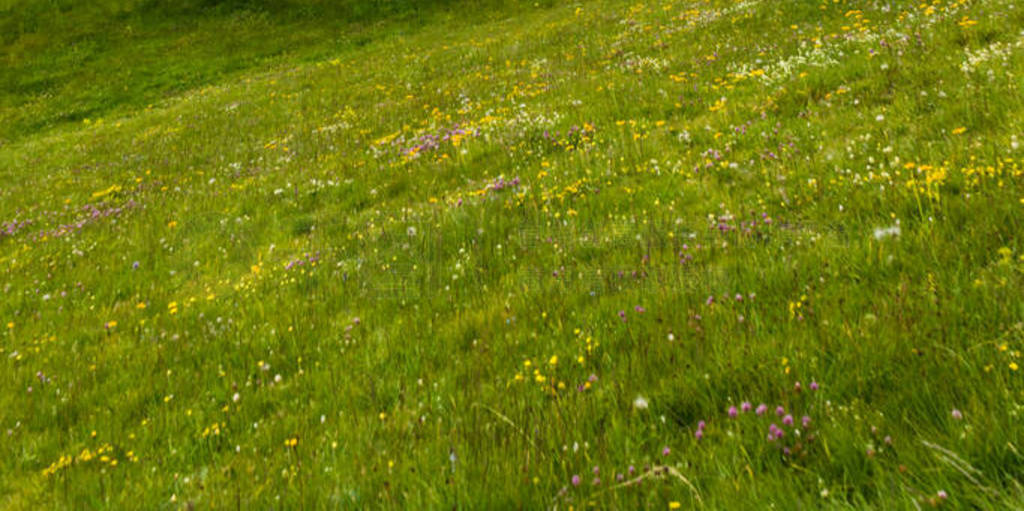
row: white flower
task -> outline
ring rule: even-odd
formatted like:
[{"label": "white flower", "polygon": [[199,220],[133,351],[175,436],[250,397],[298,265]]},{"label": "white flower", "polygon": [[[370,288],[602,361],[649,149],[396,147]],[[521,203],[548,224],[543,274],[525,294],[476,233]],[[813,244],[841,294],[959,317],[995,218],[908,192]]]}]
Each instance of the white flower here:
[{"label": "white flower", "polygon": [[875,239],[880,240],[889,237],[894,236],[898,236],[902,233],[899,224],[888,227],[882,228],[876,228],[874,231],[874,235]]},{"label": "white flower", "polygon": [[639,410],[643,410],[647,409],[649,405],[647,399],[642,396],[638,396],[634,399],[633,404],[634,408]]}]

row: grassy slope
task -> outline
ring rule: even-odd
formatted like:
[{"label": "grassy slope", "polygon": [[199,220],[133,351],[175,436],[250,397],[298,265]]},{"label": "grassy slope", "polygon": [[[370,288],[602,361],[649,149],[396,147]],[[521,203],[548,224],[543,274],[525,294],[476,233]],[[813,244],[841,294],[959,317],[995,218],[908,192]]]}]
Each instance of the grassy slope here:
[{"label": "grassy slope", "polygon": [[[103,121],[65,123],[83,102],[75,91],[57,89],[32,105],[49,121],[33,124],[18,109],[4,110],[7,143],[0,148],[0,222],[19,222],[0,241],[2,347],[0,493],[6,507],[316,506],[449,507],[664,507],[669,502],[723,508],[834,506],[905,508],[935,503],[940,489],[954,506],[1000,507],[1020,501],[1019,354],[1022,345],[1022,188],[1019,155],[1023,13],[1008,1],[938,2],[931,12],[915,3],[718,1],[644,6],[599,0],[571,6],[530,9],[473,24],[449,15],[417,28],[386,24],[370,29],[364,46],[310,39],[263,16],[267,39],[238,43],[254,60],[225,77],[223,18],[194,24],[194,57],[180,60],[180,76],[131,59],[115,75],[132,87],[136,64],[155,81],[196,73],[195,88],[153,106],[138,90],[107,106],[113,89],[83,73],[74,79],[94,85]],[[765,439],[776,405],[812,423],[771,443]],[[616,474],[665,464],[679,473],[613,488]],[[746,401],[771,405],[768,416],[727,417],[726,408]],[[264,61],[291,40],[304,41],[296,52]],[[102,49],[94,76],[119,58]],[[442,135],[464,129],[433,147],[426,135]],[[874,233],[898,224],[899,235]]]}]

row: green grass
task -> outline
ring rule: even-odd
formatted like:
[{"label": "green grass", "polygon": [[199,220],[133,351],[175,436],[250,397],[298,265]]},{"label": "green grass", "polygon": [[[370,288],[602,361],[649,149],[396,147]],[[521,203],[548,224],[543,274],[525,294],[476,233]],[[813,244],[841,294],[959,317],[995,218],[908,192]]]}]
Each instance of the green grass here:
[{"label": "green grass", "polygon": [[[571,4],[405,4],[383,11],[302,3],[161,6],[127,1],[118,12],[69,8],[64,29],[44,27],[56,1],[8,18],[20,31],[6,38],[0,114],[0,503],[4,508],[614,508],[798,509],[1011,508],[1024,501],[1021,414],[1024,335],[1024,172],[1018,140],[1024,137],[1024,12],[1010,0],[934,3],[712,1],[648,4],[595,0]],[[746,401],[768,411],[728,413]],[[783,429],[782,439],[767,440],[771,423]]]}]

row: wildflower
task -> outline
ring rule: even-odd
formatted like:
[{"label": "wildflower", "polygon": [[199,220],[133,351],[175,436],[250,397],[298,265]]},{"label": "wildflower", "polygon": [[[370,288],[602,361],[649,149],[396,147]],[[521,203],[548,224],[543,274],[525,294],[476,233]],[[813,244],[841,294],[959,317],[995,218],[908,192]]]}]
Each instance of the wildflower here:
[{"label": "wildflower", "polygon": [[947,492],[943,490],[939,490],[937,493],[937,497],[944,500],[948,498],[948,496]]},{"label": "wildflower", "polygon": [[802,417],[801,422],[801,423],[804,428],[808,427],[811,422],[811,418],[806,415]]},{"label": "wildflower", "polygon": [[673,501],[669,502],[668,507],[671,510],[679,509],[681,508],[681,504],[677,501]]},{"label": "wildflower", "polygon": [[794,422],[792,415],[788,414],[782,419],[783,424],[787,426],[792,426]]},{"label": "wildflower", "polygon": [[745,401],[741,404],[741,410],[745,413],[751,411],[753,405],[749,402]]},{"label": "wildflower", "polygon": [[620,310],[618,313],[618,315],[623,322],[627,321],[626,320],[626,314],[624,310]]},{"label": "wildflower", "polygon": [[648,401],[642,396],[638,396],[634,399],[633,404],[634,408],[640,410],[644,410],[648,408]]},{"label": "wildflower", "polygon": [[671,452],[669,447],[667,446],[663,448],[662,453],[663,456],[668,456],[670,453]]},{"label": "wildflower", "polygon": [[954,408],[951,413],[953,419],[958,420],[962,420],[963,416],[961,412],[957,409]]},{"label": "wildflower", "polygon": [[737,417],[739,412],[735,406],[730,406],[728,410],[728,414],[730,418],[734,418]]},{"label": "wildflower", "polygon": [[777,416],[783,416],[785,413],[785,409],[780,405],[779,407],[778,405],[775,411],[775,412]]},{"label": "wildflower", "polygon": [[593,478],[593,479],[591,484],[595,486],[600,485],[601,481],[600,478],[597,477]]},{"label": "wildflower", "polygon": [[695,437],[698,441],[702,439],[703,437],[703,431],[701,430],[697,430],[695,433]]},{"label": "wildflower", "polygon": [[637,313],[642,314],[646,311],[645,310],[642,306],[638,305],[637,304],[634,308],[634,309]]},{"label": "wildflower", "polygon": [[762,403],[757,407],[756,412],[757,415],[762,415],[766,412],[768,408],[766,404]]},{"label": "wildflower", "polygon": [[573,475],[571,479],[571,484],[574,486],[579,486],[581,480],[579,475]]},{"label": "wildflower", "polygon": [[812,381],[809,386],[810,390],[815,391],[819,389],[819,386],[817,382],[816,381]]},{"label": "wildflower", "polygon": [[873,233],[875,240],[881,240],[893,236],[899,236],[901,233],[901,229],[899,225],[896,225],[884,228],[876,228]]}]

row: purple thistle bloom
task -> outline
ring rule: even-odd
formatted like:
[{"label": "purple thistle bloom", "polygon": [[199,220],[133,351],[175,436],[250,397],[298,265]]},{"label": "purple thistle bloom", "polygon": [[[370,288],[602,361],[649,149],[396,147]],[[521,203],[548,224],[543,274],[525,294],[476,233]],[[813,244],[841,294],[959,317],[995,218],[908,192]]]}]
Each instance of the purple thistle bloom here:
[{"label": "purple thistle bloom", "polygon": [[785,410],[781,405],[777,407],[775,412],[777,416],[782,416],[785,414]]},{"label": "purple thistle bloom", "polygon": [[627,470],[630,475],[632,475],[635,471],[635,467],[632,465],[630,465]]},{"label": "purple thistle bloom", "polygon": [[624,323],[626,320],[626,314],[624,310],[620,310],[618,313],[618,315]]},{"label": "purple thistle bloom", "polygon": [[768,408],[766,404],[763,403],[758,406],[756,410],[756,414],[760,416],[761,415],[765,414]]},{"label": "purple thistle bloom", "polygon": [[699,430],[703,430],[705,428],[706,424],[704,420],[700,420],[698,423],[698,428]]},{"label": "purple thistle bloom", "polygon": [[794,422],[793,416],[789,414],[787,414],[782,420],[783,424],[787,426],[792,426]]},{"label": "purple thistle bloom", "polygon": [[663,448],[662,452],[662,456],[668,456],[670,453],[671,452],[669,447],[667,446]]},{"label": "purple thistle bloom", "polygon": [[815,391],[819,389],[819,386],[817,382],[816,381],[812,381],[809,386],[810,390]]},{"label": "purple thistle bloom", "polygon": [[574,486],[579,486],[581,480],[579,475],[573,475],[571,480],[571,484]]},{"label": "purple thistle bloom", "polygon": [[703,437],[703,431],[698,429],[695,433],[695,437],[698,441],[702,439]]},{"label": "purple thistle bloom", "polygon": [[132,269],[135,270],[139,268],[140,266],[139,260],[132,263]]},{"label": "purple thistle bloom", "polygon": [[801,422],[803,427],[808,427],[811,422],[811,418],[806,415],[802,417]]},{"label": "purple thistle bloom", "polygon": [[634,308],[634,309],[636,312],[641,314],[645,312],[645,310],[642,306],[638,305],[637,304]]},{"label": "purple thistle bloom", "polygon": [[746,401],[741,404],[741,410],[746,413],[747,412],[751,411],[752,407],[751,403],[747,401]]},{"label": "purple thistle bloom", "polygon": [[728,414],[730,418],[734,418],[738,416],[738,409],[734,406],[730,406],[728,410]]}]

